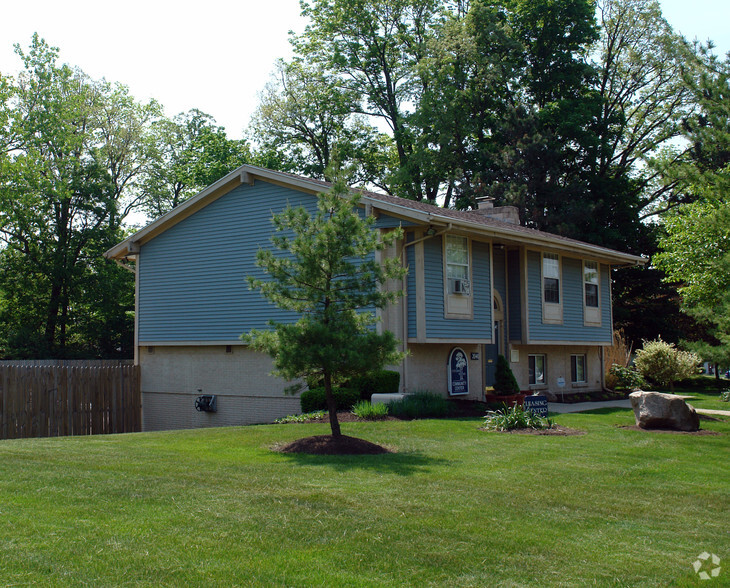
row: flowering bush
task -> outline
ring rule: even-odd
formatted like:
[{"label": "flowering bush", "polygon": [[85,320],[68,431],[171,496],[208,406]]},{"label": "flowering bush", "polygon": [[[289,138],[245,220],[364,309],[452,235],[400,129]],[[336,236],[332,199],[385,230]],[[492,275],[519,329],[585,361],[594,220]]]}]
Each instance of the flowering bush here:
[{"label": "flowering bush", "polygon": [[643,377],[662,386],[667,386],[673,390],[673,385],[675,381],[692,376],[697,373],[701,358],[694,353],[678,350],[674,344],[665,342],[660,338],[654,341],[648,341],[644,340],[642,349],[636,351],[634,364]]}]

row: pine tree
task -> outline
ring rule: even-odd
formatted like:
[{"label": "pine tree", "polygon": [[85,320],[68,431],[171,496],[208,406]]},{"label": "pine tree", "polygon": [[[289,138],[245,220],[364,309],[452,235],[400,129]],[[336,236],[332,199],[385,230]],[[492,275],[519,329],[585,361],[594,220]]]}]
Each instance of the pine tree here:
[{"label": "pine tree", "polygon": [[[303,208],[288,208],[273,217],[275,232],[271,241],[280,254],[268,249],[258,250],[257,263],[269,276],[268,281],[249,276],[249,287],[260,290],[263,296],[283,310],[295,311],[301,315],[296,323],[269,322],[271,330],[253,331],[243,337],[254,349],[268,353],[274,360],[275,374],[289,380],[301,380],[311,377],[320,378],[324,384],[333,438],[341,436],[332,384],[401,361],[403,354],[397,351],[397,341],[391,332],[377,333],[373,309],[383,308],[394,301],[403,293],[384,289],[385,280],[403,278],[406,271],[397,259],[376,260],[375,251],[382,251],[403,233],[399,230],[381,234],[373,229],[374,218],[362,218],[358,213],[359,196],[351,195],[341,178],[336,178],[330,191],[319,195],[317,212],[313,216]],[[295,385],[289,391],[297,391],[302,387]]]},{"label": "pine tree", "polygon": [[499,395],[511,395],[519,393],[520,390],[519,385],[506,359],[503,355],[499,355],[497,360],[494,386],[495,392]]}]

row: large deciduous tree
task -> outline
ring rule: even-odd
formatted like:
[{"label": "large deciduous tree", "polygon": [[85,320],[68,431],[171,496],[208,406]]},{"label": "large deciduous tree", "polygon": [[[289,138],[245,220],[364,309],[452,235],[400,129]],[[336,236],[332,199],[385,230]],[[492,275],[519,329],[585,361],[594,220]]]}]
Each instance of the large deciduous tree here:
[{"label": "large deciduous tree", "polygon": [[[25,66],[17,80],[3,79],[3,91],[11,88],[2,105],[2,181],[0,185],[0,233],[4,246],[0,256],[2,300],[0,316],[5,354],[30,356],[67,355],[84,348],[86,354],[128,354],[132,321],[127,293],[133,289],[132,276],[101,258],[102,252],[123,237],[121,225],[125,212],[124,198],[141,176],[146,160],[143,137],[145,125],[159,113],[156,103],[143,105],[132,100],[125,87],[92,80],[75,68],[57,64],[57,51],[35,35],[27,53],[15,47]],[[94,318],[81,316],[98,302]]]},{"label": "large deciduous tree", "polygon": [[259,150],[258,157],[275,162],[274,166],[283,171],[298,173],[317,179],[329,180],[325,173],[336,163],[351,168],[351,182],[355,184],[372,184],[387,190],[387,178],[392,169],[390,139],[369,124],[364,116],[355,114],[360,97],[338,82],[334,75],[297,59],[290,62],[279,61],[273,78],[262,92],[259,105],[251,121],[249,133]]},{"label": "large deciduous tree", "polygon": [[693,61],[693,51],[681,36],[674,32],[662,15],[660,6],[656,0],[604,0],[599,6],[601,29],[598,89],[601,96],[600,132],[602,140],[600,145],[598,175],[610,186],[612,181],[635,195],[639,209],[638,216],[642,220],[675,206],[683,200],[673,188],[676,184],[662,173],[664,169],[680,162],[687,151],[674,140],[683,134],[682,123],[692,112],[695,102],[683,75]]},{"label": "large deciduous tree", "polygon": [[250,161],[251,155],[247,144],[243,141],[229,139],[223,127],[217,125],[213,117],[196,109],[181,113],[171,119],[160,118],[151,125],[150,148],[153,155],[145,172],[145,177],[138,203],[152,220],[171,210],[205,187],[213,183],[237,167]]},{"label": "large deciduous tree", "polygon": [[402,359],[395,337],[388,330],[380,333],[376,330],[373,309],[382,308],[396,300],[401,292],[383,289],[387,279],[401,279],[406,274],[398,258],[379,261],[375,255],[400,235],[400,230],[382,234],[373,229],[373,217],[363,219],[358,212],[359,197],[351,195],[342,180],[336,177],[331,190],[318,196],[317,212],[313,215],[302,208],[289,208],[273,217],[275,232],[271,242],[277,251],[262,248],[257,255],[257,264],[269,275],[264,279],[249,277],[249,284],[279,308],[300,313],[300,318],[294,323],[270,322],[271,330],[253,331],[244,338],[256,349],[270,354],[273,358],[276,374],[288,380],[303,379],[313,376],[323,379],[333,438],[341,435],[335,398],[332,392],[333,384]]},{"label": "large deciduous tree", "polygon": [[439,2],[432,0],[315,0],[302,3],[304,15],[312,20],[302,35],[294,40],[294,48],[298,55],[310,65],[335,75],[342,88],[358,98],[354,113],[362,114],[379,121],[387,127],[392,137],[397,159],[397,169],[388,182],[389,190],[417,200],[435,201],[440,186],[424,175],[417,161],[411,159],[414,149],[414,137],[418,132],[409,121],[412,110],[419,102],[424,83],[418,75],[417,66],[426,55],[428,40],[438,15]]},{"label": "large deciduous tree", "polygon": [[696,116],[686,121],[685,127],[690,146],[690,162],[675,169],[675,177],[680,187],[692,196],[695,202],[683,205],[664,217],[665,236],[659,241],[663,251],[656,258],[658,265],[666,271],[668,279],[678,284],[684,310],[703,324],[708,325],[709,337],[693,345],[706,359],[725,364],[730,363],[730,255],[730,130],[730,57],[723,62],[706,52],[698,57],[702,66],[689,81],[698,107]]}]

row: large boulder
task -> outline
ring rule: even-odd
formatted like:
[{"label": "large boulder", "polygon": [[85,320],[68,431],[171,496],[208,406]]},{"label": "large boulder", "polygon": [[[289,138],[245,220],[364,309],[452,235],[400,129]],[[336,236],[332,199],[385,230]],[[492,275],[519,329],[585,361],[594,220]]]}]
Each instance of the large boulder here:
[{"label": "large boulder", "polygon": [[669,429],[683,431],[699,431],[699,418],[694,408],[679,397],[669,394],[655,392],[637,391],[628,395],[635,415],[636,423],[639,427],[646,429]]}]

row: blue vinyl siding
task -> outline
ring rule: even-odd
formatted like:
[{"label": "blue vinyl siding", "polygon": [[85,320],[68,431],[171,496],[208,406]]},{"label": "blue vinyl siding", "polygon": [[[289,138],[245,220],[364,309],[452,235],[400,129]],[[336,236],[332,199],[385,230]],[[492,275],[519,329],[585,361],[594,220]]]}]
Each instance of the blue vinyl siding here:
[{"label": "blue vinyl siding", "polygon": [[[316,196],[261,181],[257,181],[254,186],[240,186],[180,222],[142,246],[140,257],[139,282],[139,337],[141,342],[150,341],[232,341],[254,328],[266,328],[268,319],[284,322],[297,320],[298,314],[282,311],[264,299],[258,291],[249,291],[245,276],[265,277],[263,271],[254,264],[257,249],[271,247],[270,239],[273,229],[271,217],[289,205],[293,207],[303,206],[311,212],[316,212]],[[389,217],[381,217],[386,224]]]},{"label": "blue vinyl siding", "polygon": [[522,335],[521,282],[520,251],[508,251],[507,258],[507,270],[509,290],[508,294],[510,299],[507,302],[508,307],[509,337],[511,341],[521,341]]},{"label": "blue vinyl siding", "polygon": [[375,227],[381,229],[401,227],[402,226],[403,228],[417,226],[416,224],[410,221],[397,218],[381,214],[376,220]]},{"label": "blue vinyl siding", "polygon": [[[406,258],[408,266],[408,273],[406,281],[407,311],[408,332],[407,336],[413,338],[417,337],[417,308],[416,285],[415,254],[415,246],[409,246],[406,250],[407,254]],[[407,241],[412,241],[414,236],[410,235]]]},{"label": "blue vinyl siding", "polygon": [[270,247],[271,215],[285,209],[287,203],[294,207],[303,206],[313,212],[316,208],[316,198],[312,195],[259,181],[253,186],[241,186],[216,200],[145,244],[141,249],[139,278],[140,288],[139,341],[216,341],[235,340],[252,328],[265,328],[269,319],[280,321],[296,320],[296,313],[282,311],[264,299],[258,291],[249,291],[246,275],[265,276],[255,264],[255,254],[260,247]]},{"label": "blue vinyl siding", "polygon": [[601,266],[601,302],[602,323],[600,327],[584,326],[582,260],[562,256],[562,291],[563,323],[559,325],[542,323],[542,297],[540,264],[541,260],[539,252],[527,251],[528,267],[529,331],[531,341],[601,342],[610,343],[612,339],[610,315],[610,299],[608,279],[608,272],[606,266]]},{"label": "blue vinyl siding", "polygon": [[425,288],[426,306],[425,310],[427,338],[450,338],[457,341],[461,338],[491,338],[491,298],[489,248],[488,244],[473,242],[472,249],[472,288],[474,319],[444,319],[444,278],[442,238],[435,238],[424,241]]}]

